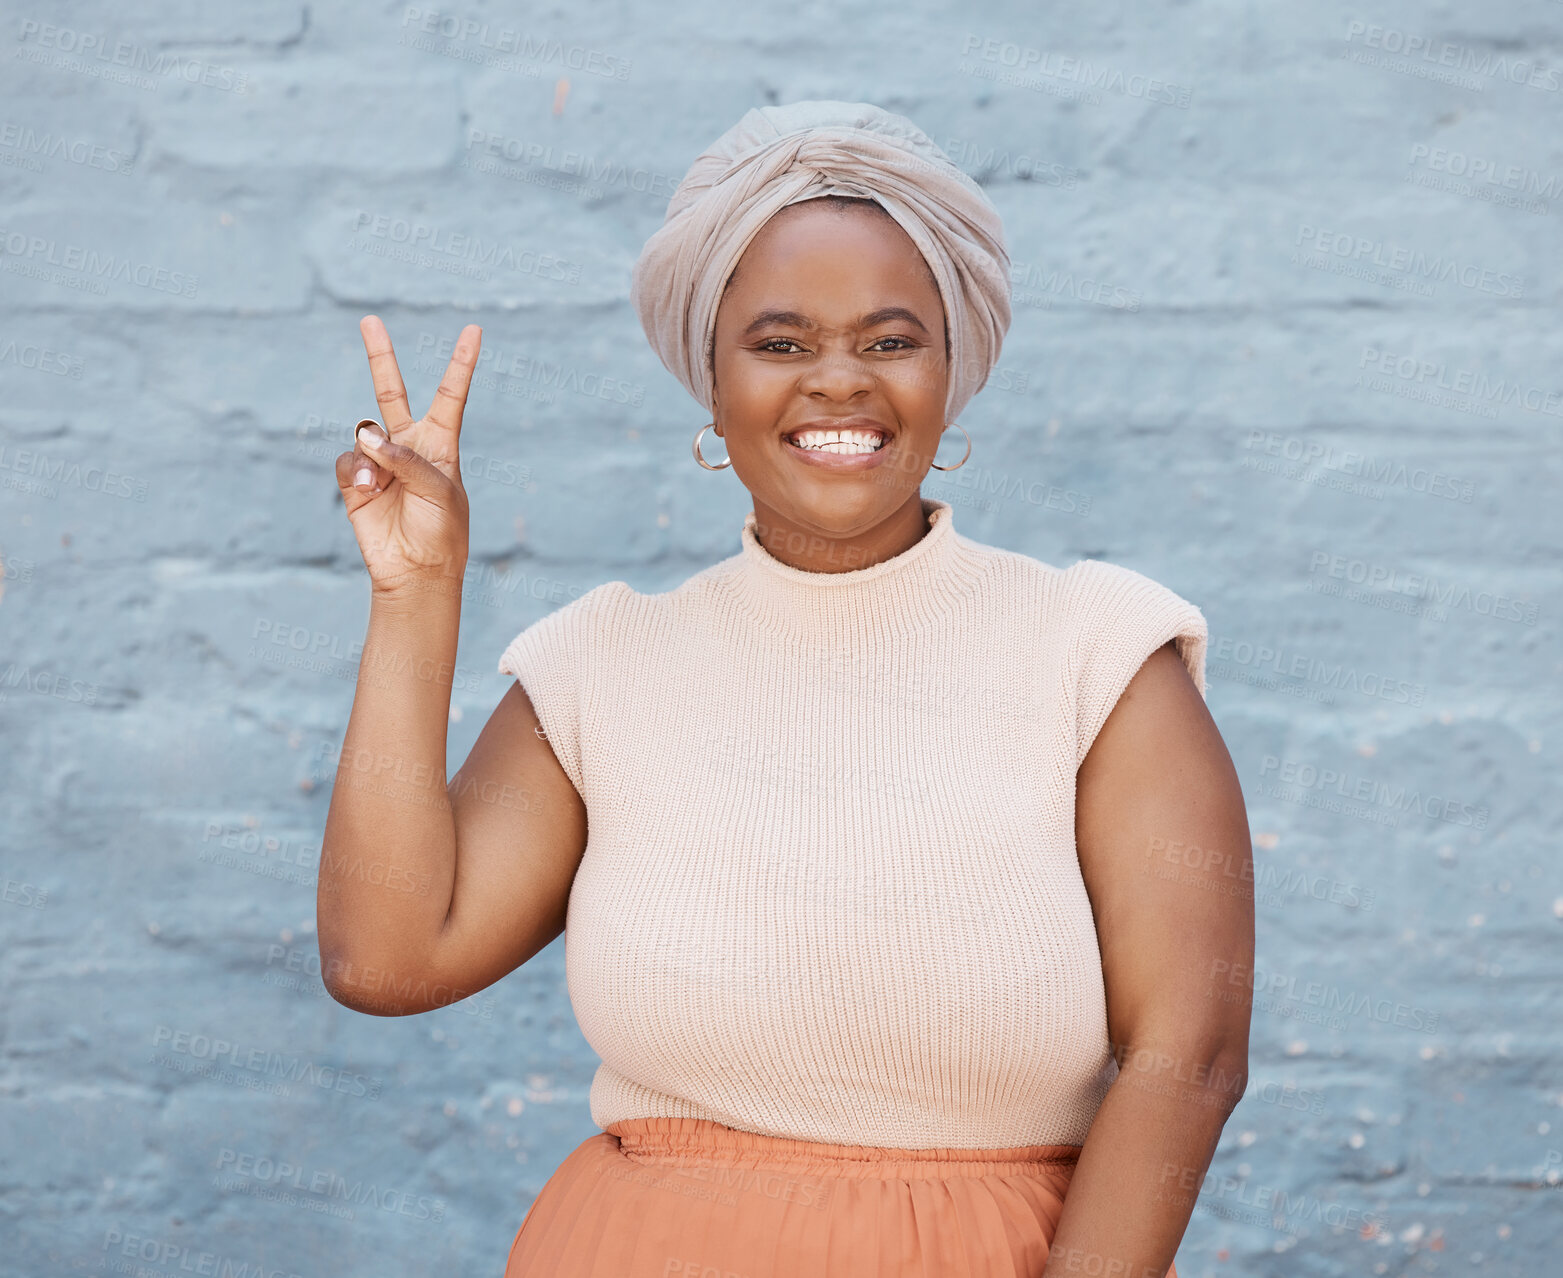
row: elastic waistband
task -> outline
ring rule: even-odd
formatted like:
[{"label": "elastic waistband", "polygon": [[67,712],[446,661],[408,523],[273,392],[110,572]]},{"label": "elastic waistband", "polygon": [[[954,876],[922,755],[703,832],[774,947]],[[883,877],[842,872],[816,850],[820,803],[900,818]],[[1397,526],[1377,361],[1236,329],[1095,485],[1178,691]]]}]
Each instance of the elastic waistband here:
[{"label": "elastic waistband", "polygon": [[681,1165],[698,1162],[783,1168],[844,1177],[912,1178],[1050,1173],[1073,1168],[1081,1147],[1069,1145],[1034,1145],[984,1149],[946,1148],[908,1149],[823,1143],[739,1130],[709,1119],[661,1116],[618,1120],[603,1129],[618,1140],[622,1154],[635,1162]]}]

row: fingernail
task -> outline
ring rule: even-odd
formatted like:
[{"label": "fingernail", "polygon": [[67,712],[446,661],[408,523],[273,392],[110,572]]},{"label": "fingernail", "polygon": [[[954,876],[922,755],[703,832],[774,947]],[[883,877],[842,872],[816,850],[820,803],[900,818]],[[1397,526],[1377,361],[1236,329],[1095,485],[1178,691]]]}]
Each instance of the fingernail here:
[{"label": "fingernail", "polygon": [[366,489],[372,487],[373,481],[372,471],[366,466],[361,466],[355,473],[355,486],[361,489]]},{"label": "fingernail", "polygon": [[384,438],[371,428],[366,427],[359,430],[356,437],[359,444],[372,450],[381,448]]}]

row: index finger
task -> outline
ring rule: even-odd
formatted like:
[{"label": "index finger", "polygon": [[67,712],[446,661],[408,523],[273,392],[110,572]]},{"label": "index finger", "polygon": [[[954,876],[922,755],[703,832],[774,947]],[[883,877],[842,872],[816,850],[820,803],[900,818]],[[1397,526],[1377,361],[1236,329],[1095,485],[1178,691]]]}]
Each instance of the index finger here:
[{"label": "index finger", "polygon": [[458,337],[452,357],[436,390],[434,400],[426,416],[426,420],[443,429],[454,433],[459,432],[471,380],[481,345],[481,328],[473,323],[465,326]]},{"label": "index finger", "polygon": [[412,422],[406,391],[388,332],[378,316],[370,315],[361,319],[360,328],[368,359],[377,402],[388,436],[392,437]]}]

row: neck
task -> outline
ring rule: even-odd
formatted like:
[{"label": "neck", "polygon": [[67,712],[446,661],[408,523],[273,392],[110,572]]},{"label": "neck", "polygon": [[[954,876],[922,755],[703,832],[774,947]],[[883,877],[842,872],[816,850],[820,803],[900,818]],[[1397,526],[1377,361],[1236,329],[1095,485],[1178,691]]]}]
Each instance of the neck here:
[{"label": "neck", "polygon": [[877,525],[859,532],[839,532],[787,516],[757,498],[754,503],[754,537],[774,560],[802,571],[818,573],[848,572],[870,567],[899,555],[920,541],[929,532],[930,526],[920,494],[915,490],[901,507]]}]

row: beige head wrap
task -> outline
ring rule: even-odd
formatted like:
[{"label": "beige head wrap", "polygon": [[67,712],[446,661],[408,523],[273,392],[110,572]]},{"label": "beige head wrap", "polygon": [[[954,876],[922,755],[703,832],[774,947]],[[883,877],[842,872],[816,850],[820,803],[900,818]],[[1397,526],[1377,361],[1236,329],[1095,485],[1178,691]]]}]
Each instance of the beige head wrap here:
[{"label": "beige head wrap", "polygon": [[884,207],[905,231],[930,265],[942,297],[951,347],[945,421],[952,424],[986,380],[997,359],[1011,319],[1009,265],[1000,216],[982,189],[909,120],[866,103],[815,100],[752,109],[696,159],[669,201],[664,224],[646,241],[632,273],[631,298],[650,342],[665,365],[709,412],[712,406],[711,377],[706,360],[722,290],[748,244],[774,213],[787,205],[830,194],[871,198]]}]

